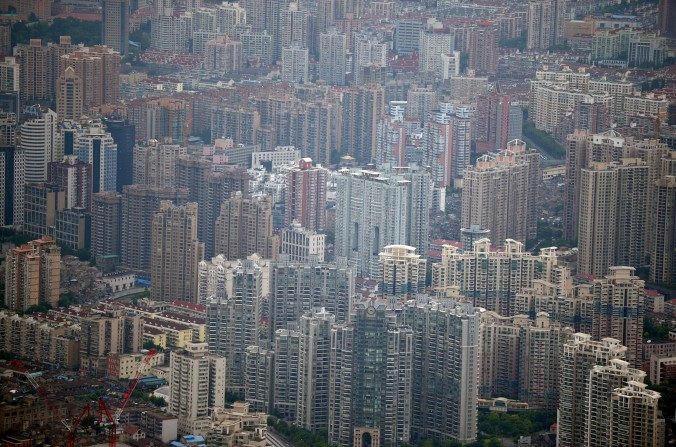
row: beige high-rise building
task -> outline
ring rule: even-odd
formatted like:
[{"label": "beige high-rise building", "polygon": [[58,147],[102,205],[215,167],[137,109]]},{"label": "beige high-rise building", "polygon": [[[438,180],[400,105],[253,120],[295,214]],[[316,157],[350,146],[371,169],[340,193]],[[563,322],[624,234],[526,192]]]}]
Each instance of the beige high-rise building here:
[{"label": "beige high-rise building", "polygon": [[274,349],[275,353],[274,376],[275,377],[273,395],[274,408],[284,420],[295,421],[296,417],[298,398],[299,366],[300,364],[300,332],[286,329],[278,329],[274,335]]},{"label": "beige high-rise building", "polygon": [[39,304],[48,304],[55,307],[58,303],[60,287],[60,262],[61,258],[60,249],[56,244],[53,238],[49,236],[42,237],[10,250],[7,254],[5,264],[5,292],[4,303],[10,309],[22,311]]},{"label": "beige high-rise building", "polygon": [[531,0],[528,6],[528,30],[527,49],[546,50],[553,46],[558,45],[563,43],[564,31],[564,27],[566,20],[566,6],[567,0]]},{"label": "beige high-rise building", "polygon": [[609,274],[603,278],[595,280],[593,284],[593,294],[596,305],[599,310],[594,319],[594,338],[612,337],[618,340],[627,348],[626,359],[634,367],[640,366],[642,361],[643,333],[644,305],[644,281],[635,276],[635,269],[631,267],[614,266],[609,268]]},{"label": "beige high-rise building", "polygon": [[187,343],[184,349],[171,352],[169,381],[170,393],[168,405],[170,413],[178,417],[178,429],[180,433],[188,433],[205,435],[210,425],[209,413],[211,408],[224,406],[225,394],[226,359],[220,356],[209,354],[207,343]]},{"label": "beige high-rise building", "polygon": [[597,365],[592,367],[589,376],[589,385],[586,397],[588,408],[585,424],[586,440],[586,445],[590,447],[607,447],[610,433],[611,399],[611,392],[630,381],[643,382],[646,375],[643,371],[629,367],[628,362],[618,359],[612,359],[605,365]]},{"label": "beige high-rise building", "polygon": [[58,73],[64,73],[68,67],[72,67],[79,78],[83,80],[83,90],[82,95],[84,108],[96,107],[108,103],[116,102],[119,98],[120,53],[105,46],[96,46],[92,47],[79,47],[70,53],[60,56],[58,64]]},{"label": "beige high-rise building", "polygon": [[613,265],[621,265],[638,266],[642,265],[645,252],[646,224],[646,204],[648,189],[648,166],[639,159],[623,159],[618,163],[608,163],[592,162],[590,166],[581,170],[578,233],[578,259],[577,268],[578,272],[598,276],[602,276],[608,273],[608,268]]},{"label": "beige high-rise building", "polygon": [[246,348],[245,353],[245,382],[244,391],[245,401],[253,411],[262,412],[270,412],[272,407],[275,354],[272,350],[263,348],[259,346],[253,345]]},{"label": "beige high-rise building", "polygon": [[623,359],[626,354],[626,349],[617,339],[605,338],[600,341],[592,341],[590,335],[577,332],[569,343],[564,344],[560,368],[561,374],[559,384],[558,432],[557,446],[562,447],[578,447],[586,442],[586,423],[588,416],[588,396],[590,372],[595,365],[605,366],[613,359]]},{"label": "beige high-rise building", "polygon": [[152,287],[151,296],[154,300],[167,301],[182,300],[192,302],[197,302],[197,273],[199,262],[204,258],[204,243],[197,241],[197,203],[188,203],[182,206],[175,206],[171,201],[162,201],[152,221],[152,239],[150,265]]},{"label": "beige high-rise building", "polygon": [[380,274],[378,279],[380,283],[379,290],[383,295],[395,297],[400,296],[404,297],[409,295],[423,292],[425,288],[427,261],[419,254],[415,254],[416,248],[404,245],[390,245],[385,247],[379,255],[379,262]]},{"label": "beige high-rise building", "polygon": [[155,140],[150,140],[145,144],[139,144],[134,147],[134,183],[136,184],[152,186],[158,188],[173,188],[177,186],[178,182],[178,161],[180,157],[187,154],[187,149],[182,146],[168,142],[162,142]]},{"label": "beige high-rise building", "polygon": [[215,251],[219,254],[223,254],[226,259],[243,259],[255,253],[265,259],[276,258],[279,247],[279,241],[272,233],[272,202],[269,196],[254,198],[246,198],[238,191],[234,196],[223,202],[220,213],[215,225]]},{"label": "beige high-rise building", "polygon": [[129,26],[130,4],[129,0],[104,0],[102,3],[102,44],[107,46],[117,51],[122,55],[126,54],[128,49],[129,33]]},{"label": "beige high-rise building", "polygon": [[452,297],[459,292],[475,305],[496,312],[504,316],[516,315],[516,295],[531,287],[535,280],[539,280],[558,294],[565,295],[571,287],[571,278],[570,271],[559,263],[556,254],[556,248],[542,248],[539,255],[534,255],[524,249],[524,244],[513,240],[504,241],[504,250],[499,251],[492,248],[490,240],[484,238],[474,242],[473,250],[464,250],[454,245],[444,245],[442,249],[442,260],[432,265],[432,286],[438,295]]},{"label": "beige high-rise building", "polygon": [[531,408],[555,410],[558,404],[560,365],[560,353],[564,344],[572,337],[573,329],[554,322],[546,312],[538,312],[534,320],[525,315],[517,315],[513,317],[503,317],[491,311],[481,313],[481,334],[479,395],[484,398],[506,397],[528,403]]},{"label": "beige high-rise building", "polygon": [[83,84],[82,79],[77,76],[74,69],[69,66],[64,71],[57,81],[57,95],[56,99],[57,105],[57,115],[60,120],[79,120],[83,114]]},{"label": "beige high-rise building", "polygon": [[118,256],[118,262],[121,255],[122,199],[122,195],[112,192],[95,193],[92,197],[91,228],[91,252],[94,259],[100,256]]},{"label": "beige high-rise building", "polygon": [[663,446],[665,433],[664,420],[660,416],[658,405],[660,395],[657,391],[648,390],[645,383],[634,381],[629,381],[626,386],[613,390],[611,395],[609,436],[604,445],[611,447],[658,447]]},{"label": "beige high-rise building", "polygon": [[0,62],[0,92],[20,92],[20,66],[15,57],[5,57],[4,61]]},{"label": "beige high-rise building", "polygon": [[28,45],[18,47],[17,52],[21,66],[20,69],[20,95],[22,101],[43,101],[50,100],[49,76],[50,62],[47,47],[43,47],[41,39],[31,39]]},{"label": "beige high-rise building", "polygon": [[540,177],[539,155],[536,151],[527,149],[524,141],[512,140],[506,149],[496,154],[484,155],[477,160],[476,165],[464,170],[461,218],[461,228],[469,228],[473,225],[478,225],[482,228],[490,230],[493,240],[500,244],[507,238],[523,242],[535,237],[536,229],[536,195]]}]

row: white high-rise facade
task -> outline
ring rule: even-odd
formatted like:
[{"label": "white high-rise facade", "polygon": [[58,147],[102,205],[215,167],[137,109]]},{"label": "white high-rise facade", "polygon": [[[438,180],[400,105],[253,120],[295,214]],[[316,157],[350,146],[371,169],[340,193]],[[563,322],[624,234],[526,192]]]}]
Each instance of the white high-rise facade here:
[{"label": "white high-rise facade", "polygon": [[78,157],[81,160],[92,165],[92,175],[93,193],[104,192],[108,191],[113,192],[117,190],[117,145],[109,132],[105,131],[103,125],[99,122],[94,122],[83,133],[78,136],[75,142],[74,152]]},{"label": "white high-rise facade", "polygon": [[23,150],[25,161],[25,180],[27,183],[34,182],[44,182],[47,178],[47,163],[54,161],[60,161],[62,158],[62,150],[58,141],[59,138],[56,112],[47,109],[40,117],[28,120],[21,125],[20,132],[21,136],[20,145]]}]

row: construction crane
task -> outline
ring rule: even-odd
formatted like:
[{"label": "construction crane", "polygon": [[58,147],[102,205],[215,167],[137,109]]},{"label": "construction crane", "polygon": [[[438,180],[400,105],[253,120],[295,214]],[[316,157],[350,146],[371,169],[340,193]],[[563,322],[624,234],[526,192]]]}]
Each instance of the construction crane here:
[{"label": "construction crane", "polygon": [[152,359],[158,352],[154,349],[150,349],[144,356],[137,369],[134,376],[128,385],[126,390],[123,394],[121,404],[113,416],[104,399],[100,398],[98,401],[98,421],[100,425],[104,424],[103,417],[107,418],[110,428],[108,439],[108,443],[109,447],[116,447],[117,437],[117,427],[120,418],[140,379],[145,367],[149,365]]},{"label": "construction crane", "polygon": [[[22,361],[18,360],[12,360],[9,366],[23,373],[28,381],[45,403],[47,407],[52,414],[56,415],[58,410],[50,398],[45,390],[28,371],[28,369]],[[89,414],[91,405],[87,404],[79,415],[74,419],[72,423],[69,423],[67,419],[62,419],[61,422],[68,429],[67,447],[74,447],[77,429],[83,417]]]}]

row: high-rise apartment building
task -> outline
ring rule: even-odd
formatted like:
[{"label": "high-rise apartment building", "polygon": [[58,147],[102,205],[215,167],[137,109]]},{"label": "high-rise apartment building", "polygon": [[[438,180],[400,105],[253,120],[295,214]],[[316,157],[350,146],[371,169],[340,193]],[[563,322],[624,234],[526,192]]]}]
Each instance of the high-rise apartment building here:
[{"label": "high-rise apartment building", "polygon": [[299,342],[298,394],[295,424],[313,432],[328,429],[329,405],[331,333],[332,327],[335,321],[334,315],[321,308],[314,311],[303,314],[298,321],[300,335]]},{"label": "high-rise apartment building", "polygon": [[566,19],[567,9],[566,11],[567,0],[532,0],[528,5],[528,29],[527,48],[533,50],[546,50],[552,47],[563,43],[564,31],[564,26]]},{"label": "high-rise apartment building", "polygon": [[83,80],[77,75],[72,67],[68,66],[64,71],[62,75],[58,77],[56,84],[56,112],[60,120],[79,120],[83,115]]},{"label": "high-rise apartment building", "polygon": [[592,162],[590,167],[581,169],[578,232],[578,272],[601,276],[607,274],[609,266],[614,265],[642,266],[645,254],[646,220],[646,206],[648,187],[648,166],[642,160],[622,158],[620,163],[604,163]]},{"label": "high-rise apartment building", "polygon": [[197,203],[190,202],[182,206],[176,206],[169,201],[162,201],[160,206],[152,221],[152,232],[150,268],[150,278],[152,283],[151,294],[152,299],[162,301],[183,300],[193,302],[197,302],[197,275],[198,265],[204,256],[204,243],[197,241]]},{"label": "high-rise apartment building", "polygon": [[66,195],[65,202],[65,208],[81,208],[87,210],[91,210],[92,198],[92,165],[81,160],[76,155],[65,156],[61,162],[52,162],[48,163],[48,182],[57,185],[63,189]]},{"label": "high-rise apartment building", "polygon": [[298,162],[298,166],[288,171],[287,178],[285,204],[285,223],[288,227],[293,221],[297,221],[303,227],[315,231],[325,228],[326,189],[330,171],[320,166],[313,166],[312,159],[304,158]]},{"label": "high-rise apartment building", "polygon": [[97,259],[98,257],[115,256],[119,262],[121,254],[122,212],[122,195],[112,192],[96,193],[92,197],[91,220],[91,251],[93,259]]},{"label": "high-rise apartment building", "polygon": [[272,203],[270,197],[266,196],[255,198],[245,198],[239,190],[233,196],[222,203],[220,215],[215,223],[215,252],[224,255],[226,259],[243,259],[253,254],[257,254],[265,259],[276,258],[279,246],[277,237],[272,235]]},{"label": "high-rise apartment building", "polygon": [[349,315],[355,292],[355,278],[351,269],[337,266],[330,263],[294,263],[281,261],[272,264],[270,274],[270,295],[269,299],[270,317],[270,326],[272,333],[280,329],[288,329],[295,324],[304,313],[309,312],[316,308],[323,308],[334,316],[337,323],[344,323],[348,321]]},{"label": "high-rise apartment building", "polygon": [[129,185],[124,187],[122,195],[122,218],[121,249],[121,262],[128,268],[149,273],[151,265],[151,260],[152,221],[155,214],[159,209],[161,201],[170,200],[176,205],[181,205],[187,201],[187,191],[183,189],[161,188],[156,188],[143,185]]},{"label": "high-rise apartment building", "polygon": [[302,48],[308,48],[310,34],[310,15],[308,10],[302,7],[296,2],[292,2],[287,5],[284,3],[285,8],[280,11],[279,22],[279,42],[280,48],[287,48],[295,44]]},{"label": "high-rise apartment building", "polygon": [[609,437],[606,445],[614,447],[624,446],[628,447],[651,446],[657,447],[664,444],[664,420],[660,416],[658,405],[660,394],[655,391],[648,390],[646,384],[635,381],[630,381],[624,386],[613,390],[611,396],[609,431]]},{"label": "high-rise apartment building", "polygon": [[455,42],[454,34],[451,33],[447,30],[431,30],[420,32],[419,43],[420,52],[419,63],[419,68],[420,72],[424,72],[440,74],[442,66],[441,54],[452,54],[454,50]]},{"label": "high-rise apartment building", "polygon": [[476,126],[477,152],[482,153],[499,151],[507,147],[508,142],[517,139],[522,139],[523,112],[519,104],[512,96],[505,94],[491,93],[480,96],[477,102],[477,116],[481,116],[482,120],[477,120]]},{"label": "high-rise apartment building", "polygon": [[363,445],[364,440],[371,440],[372,445],[397,445],[409,441],[411,434],[413,346],[414,334],[410,328],[396,325],[396,316],[382,305],[377,306],[360,304],[354,307],[354,315],[350,323],[343,325],[334,325],[331,330],[328,424],[329,441],[342,445]]},{"label": "high-rise apartment building", "polygon": [[104,0],[102,3],[102,36],[101,43],[119,52],[122,56],[126,55],[128,51],[129,31],[129,26],[130,4],[129,0]]},{"label": "high-rise apartment building", "polygon": [[0,61],[0,92],[20,92],[20,66],[15,57],[5,57],[3,61]]},{"label": "high-rise apartment building", "polygon": [[78,135],[74,144],[74,152],[77,157],[84,162],[92,165],[92,189],[94,193],[110,191],[113,192],[117,190],[117,147],[110,133],[106,132],[102,124],[98,121],[90,124],[85,131]]},{"label": "high-rise apartment building", "polygon": [[594,366],[607,366],[612,359],[624,359],[627,349],[617,340],[610,338],[605,338],[600,341],[592,341],[589,334],[576,333],[568,343],[564,344],[560,367],[559,396],[557,444],[562,447],[576,447],[586,442],[586,424],[589,416],[587,399],[590,382],[590,372]]},{"label": "high-rise apartment building", "polygon": [[342,134],[341,151],[350,155],[360,161],[367,162],[375,159],[377,146],[377,125],[385,111],[384,90],[380,84],[368,84],[366,85],[353,86],[342,92]]},{"label": "high-rise apartment building", "polygon": [[225,382],[228,390],[233,393],[244,394],[246,379],[246,349],[250,346],[258,346],[260,338],[260,328],[263,304],[263,270],[254,260],[245,260],[232,270],[232,293],[221,293],[207,303],[208,346],[210,351],[226,358],[228,367]]},{"label": "high-rise apartment building", "polygon": [[273,395],[274,408],[284,420],[292,422],[296,421],[298,398],[299,372],[300,366],[300,343],[301,333],[294,330],[280,329],[274,332],[274,349],[275,353]]},{"label": "high-rise apartment building", "polygon": [[412,382],[410,398],[411,424],[411,438],[416,439],[432,438],[442,443],[451,440],[461,442],[472,442],[477,436],[477,413],[479,357],[479,309],[469,304],[450,301],[434,301],[423,297],[418,300],[407,303],[403,311],[402,322],[411,328],[413,337]]},{"label": "high-rise apartment building", "polygon": [[310,81],[309,74],[309,50],[296,45],[294,46],[286,47],[282,49],[282,56],[281,79],[286,82],[303,84]]},{"label": "high-rise apartment building", "polygon": [[30,307],[40,304],[56,305],[59,299],[60,283],[60,263],[61,259],[60,248],[55,244],[53,237],[43,236],[42,238],[34,240],[8,251],[5,263],[5,288],[4,305],[10,309],[24,311]]},{"label": "high-rise apartment building", "polygon": [[539,153],[532,149],[526,149],[526,144],[520,140],[510,141],[506,149],[496,154],[487,154],[478,158],[475,166],[468,168],[464,171],[461,217],[461,226],[466,229],[474,225],[490,230],[492,238],[500,243],[508,238],[523,242],[535,238],[537,215],[536,197],[538,184],[541,179]]},{"label": "high-rise apartment building", "polygon": [[634,367],[640,366],[642,361],[644,302],[644,281],[634,275],[635,270],[633,267],[615,266],[609,268],[609,274],[593,282],[593,292],[597,314],[592,335],[597,339],[609,337],[619,340],[627,349],[625,358]]},{"label": "high-rise apartment building", "polygon": [[58,214],[65,209],[65,192],[61,187],[48,183],[26,183],[24,189],[23,226],[22,231],[33,237],[39,238],[45,235],[54,235]]},{"label": "high-rise apartment building", "polygon": [[481,313],[481,344],[479,394],[482,398],[506,397],[528,403],[529,407],[555,410],[558,405],[558,395],[560,368],[560,353],[563,346],[573,334],[573,328],[567,328],[555,321],[545,312],[538,312],[535,318],[531,319],[526,315],[516,315],[512,317],[503,317],[492,311]]},{"label": "high-rise apartment building", "polygon": [[0,112],[0,176],[5,180],[0,183],[0,226],[21,225],[23,221],[25,170],[25,162],[24,151],[16,145],[17,114],[8,112],[4,113]]},{"label": "high-rise apartment building", "polygon": [[474,247],[469,251],[450,245],[443,246],[441,262],[432,265],[432,285],[438,294],[452,297],[456,291],[463,295],[476,306],[497,312],[502,316],[515,315],[515,296],[525,289],[531,287],[534,280],[543,280],[560,294],[565,294],[572,284],[569,270],[558,263],[555,248],[542,248],[539,255],[534,255],[524,249],[523,243],[512,240],[505,241],[503,250],[499,251],[492,249],[490,239],[481,239],[474,242]]},{"label": "high-rise apartment building", "polygon": [[344,85],[345,81],[347,50],[347,40],[345,34],[339,33],[334,27],[319,36],[319,79],[330,85]]},{"label": "high-rise apartment building", "polygon": [[245,370],[244,399],[253,411],[269,413],[272,408],[275,354],[274,351],[257,346],[248,346],[245,351]]},{"label": "high-rise apartment building", "polygon": [[20,127],[20,145],[25,156],[25,182],[42,182],[46,180],[47,176],[47,163],[54,161],[60,161],[62,156],[60,150],[58,141],[57,120],[57,114],[53,111],[49,109],[38,117],[25,121]]},{"label": "high-rise apartment building", "polygon": [[662,36],[673,37],[676,33],[672,24],[676,22],[676,5],[673,0],[659,0],[658,21],[658,26]]},{"label": "high-rise apartment building", "polygon": [[359,275],[377,277],[379,269],[378,254],[388,245],[408,245],[414,247],[423,255],[427,251],[429,224],[428,212],[431,205],[431,179],[429,173],[416,166],[397,168],[383,172],[360,170],[342,170],[336,178],[337,186],[336,235],[335,256],[346,259]]},{"label": "high-rise apartment building", "polygon": [[83,80],[83,89],[82,98],[84,108],[96,107],[108,103],[113,103],[119,99],[120,89],[119,75],[120,71],[120,53],[106,46],[96,46],[92,47],[80,47],[60,57],[58,64],[58,74],[64,73],[68,67],[73,67],[76,76]]},{"label": "high-rise apartment building", "polygon": [[40,101],[47,101],[51,100],[51,96],[49,78],[50,63],[47,48],[42,46],[42,41],[39,39],[31,39],[28,45],[18,47],[17,52],[20,63],[20,95],[22,103],[34,103]]},{"label": "high-rise apartment building", "polygon": [[415,253],[415,248],[404,245],[390,245],[385,247],[379,255],[380,274],[379,275],[379,292],[386,296],[404,298],[413,294],[422,293],[425,288],[427,261],[419,255]]},{"label": "high-rise apartment building", "polygon": [[282,231],[280,237],[280,255],[282,255],[288,260],[294,262],[309,262],[313,261],[320,262],[324,262],[326,246],[326,235],[301,227],[296,221],[291,226]]},{"label": "high-rise apartment building", "polygon": [[145,144],[139,144],[134,147],[133,154],[133,183],[163,188],[172,188],[177,186],[178,182],[177,172],[179,157],[187,154],[186,147],[176,144],[166,143],[162,143],[156,140],[150,140]]},{"label": "high-rise apartment building", "polygon": [[179,432],[186,433],[205,434],[206,430],[210,424],[210,408],[224,406],[225,394],[226,358],[207,353],[207,343],[187,343],[184,349],[171,352],[169,381],[170,393],[168,405],[170,414],[178,416]]},{"label": "high-rise apartment building", "polygon": [[653,227],[651,228],[654,238],[652,243],[650,257],[651,261],[650,280],[659,283],[676,283],[676,175],[667,175],[654,183]]}]

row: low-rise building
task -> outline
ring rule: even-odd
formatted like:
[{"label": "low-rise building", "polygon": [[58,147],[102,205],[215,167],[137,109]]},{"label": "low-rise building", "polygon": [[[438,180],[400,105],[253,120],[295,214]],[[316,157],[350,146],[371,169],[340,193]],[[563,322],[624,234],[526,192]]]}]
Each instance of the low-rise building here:
[{"label": "low-rise building", "polygon": [[207,437],[210,446],[219,447],[264,447],[268,445],[267,440],[267,413],[251,412],[248,403],[244,402],[235,402],[232,408],[228,409],[222,408],[215,408],[212,414],[211,425]]}]

